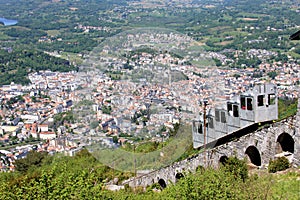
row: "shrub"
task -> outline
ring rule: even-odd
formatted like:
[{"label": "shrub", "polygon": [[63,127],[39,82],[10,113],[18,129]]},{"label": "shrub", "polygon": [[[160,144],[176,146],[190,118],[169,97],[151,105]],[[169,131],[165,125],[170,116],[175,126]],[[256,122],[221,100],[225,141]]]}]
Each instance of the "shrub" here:
[{"label": "shrub", "polygon": [[274,160],[270,160],[268,169],[269,173],[274,173],[278,171],[282,171],[289,168],[289,160],[285,157],[280,157]]},{"label": "shrub", "polygon": [[201,173],[205,171],[205,168],[203,166],[199,165],[198,167],[197,165],[196,172],[200,172]]},{"label": "shrub", "polygon": [[46,152],[44,152],[30,151],[25,158],[22,158],[15,161],[15,166],[16,171],[23,172],[23,173],[27,172],[28,169],[34,167],[39,167],[42,165],[42,161],[48,156],[48,153]]},{"label": "shrub", "polygon": [[223,164],[223,170],[230,173],[231,174],[236,178],[239,178],[243,180],[244,182],[248,177],[248,169],[245,160],[240,160],[236,157],[229,157]]},{"label": "shrub", "polygon": [[160,185],[158,184],[160,183],[155,183],[153,184],[147,188],[147,190],[151,190],[155,189],[160,190],[162,189]]}]

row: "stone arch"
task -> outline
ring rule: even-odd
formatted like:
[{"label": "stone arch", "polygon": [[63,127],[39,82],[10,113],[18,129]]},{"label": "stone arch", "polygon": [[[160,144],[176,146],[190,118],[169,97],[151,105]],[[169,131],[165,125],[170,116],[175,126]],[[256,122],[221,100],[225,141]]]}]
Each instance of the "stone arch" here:
[{"label": "stone arch", "polygon": [[260,153],[256,147],[254,146],[250,146],[246,149],[245,154],[248,155],[249,158],[251,163],[257,166],[261,166],[261,158]]},{"label": "stone arch", "polygon": [[183,173],[177,172],[179,173],[176,173],[175,177],[176,181],[184,177]]},{"label": "stone arch", "polygon": [[295,141],[294,140],[290,134],[283,132],[285,133],[280,134],[277,138],[276,143],[276,153],[287,152],[285,151],[292,153],[294,153],[294,145]]},{"label": "stone arch", "polygon": [[161,179],[158,180],[158,182],[162,189],[166,188],[167,186],[165,180],[161,178]]},{"label": "stone arch", "polygon": [[221,164],[225,164],[227,162],[228,158],[226,155],[224,155],[220,157],[219,162]]}]

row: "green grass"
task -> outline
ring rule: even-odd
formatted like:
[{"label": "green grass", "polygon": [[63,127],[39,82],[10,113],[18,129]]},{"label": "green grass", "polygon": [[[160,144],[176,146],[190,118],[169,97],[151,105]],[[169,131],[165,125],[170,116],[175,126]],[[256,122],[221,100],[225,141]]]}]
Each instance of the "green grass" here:
[{"label": "green grass", "polygon": [[292,51],[289,51],[288,54],[289,55],[293,57],[293,58],[300,59],[300,54],[296,53]]},{"label": "green grass", "polygon": [[209,60],[204,58],[198,61],[193,60],[191,63],[194,65],[202,67],[213,66],[215,66],[215,63],[211,60]]},{"label": "green grass", "polygon": [[210,28],[210,31],[212,32],[219,31],[232,30],[234,29],[230,26],[217,26]]},{"label": "green grass", "polygon": [[243,16],[243,18],[258,18],[266,16],[266,14],[251,13],[245,12],[239,12],[239,16]]},{"label": "green grass", "polygon": [[295,172],[289,172],[286,174],[282,174],[280,175],[276,174],[272,175],[272,179],[271,180],[273,184],[272,183],[271,190],[272,198],[269,199],[282,199],[295,200],[299,199],[300,195],[300,174]]},{"label": "green grass", "polygon": [[279,121],[294,115],[297,113],[297,109],[298,101],[297,99],[291,100],[287,100],[279,99],[278,102],[278,121]]},{"label": "green grass", "polygon": [[61,54],[61,58],[68,60],[73,63],[73,62],[77,64],[77,65],[82,63],[83,62],[83,58],[80,56],[79,55],[79,54],[68,52],[64,52]]},{"label": "green grass", "polygon": [[232,16],[228,15],[224,15],[223,18],[225,20],[232,20],[233,19]]},{"label": "green grass", "polygon": [[247,36],[249,33],[245,31],[239,30],[241,31],[229,30],[231,31],[227,31],[220,33],[222,34],[220,35],[225,37],[227,35],[235,37],[240,35],[241,36]]},{"label": "green grass", "polygon": [[[250,171],[250,176],[243,177],[244,173],[240,173],[246,166],[245,161],[233,162],[230,165],[214,169],[209,168],[204,170],[200,170],[195,173],[183,172],[184,177],[174,184],[169,183],[167,188],[160,192],[152,192],[153,188],[161,189],[158,183],[148,187],[146,191],[141,188],[131,189],[127,187],[119,192],[112,192],[104,189],[104,184],[118,177],[119,184],[133,175],[130,173],[116,170],[102,164],[96,159],[86,150],[82,150],[73,157],[66,157],[59,154],[44,157],[39,164],[30,167],[27,171],[11,173],[0,173],[0,199],[32,199],[34,197],[38,199],[68,199],[72,198],[79,199],[162,199],[264,199],[268,200],[275,199],[280,199],[297,200],[299,196],[299,189],[300,169],[291,169],[279,173],[271,174],[264,170],[260,170]],[[132,159],[128,157],[125,159]]]},{"label": "green grass", "polygon": [[[6,40],[10,39],[10,37],[1,32],[0,33],[0,40]],[[1,27],[1,26],[0,25],[0,27]]]},{"label": "green grass", "polygon": [[49,36],[54,36],[52,37],[59,35],[60,33],[60,31],[58,30],[49,30],[47,31],[46,31]]}]

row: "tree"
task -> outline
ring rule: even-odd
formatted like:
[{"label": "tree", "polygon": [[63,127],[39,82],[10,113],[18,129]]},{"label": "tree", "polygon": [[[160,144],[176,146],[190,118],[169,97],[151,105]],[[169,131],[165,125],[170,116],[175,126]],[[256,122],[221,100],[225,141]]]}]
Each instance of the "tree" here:
[{"label": "tree", "polygon": [[30,151],[25,158],[22,158],[15,161],[15,167],[16,171],[18,171],[24,173],[30,168],[33,167],[37,167],[41,166],[42,162],[48,155],[48,153],[46,152],[44,152]]},{"label": "tree", "polygon": [[274,173],[278,171],[282,171],[289,168],[289,160],[285,157],[280,157],[274,160],[270,160],[268,170],[270,173]]},{"label": "tree", "polygon": [[90,123],[90,128],[92,129],[96,129],[99,125],[99,121],[94,121]]},{"label": "tree", "polygon": [[248,177],[248,169],[245,160],[240,160],[236,157],[229,157],[223,164],[223,168],[222,168],[225,172],[229,172],[230,174],[234,175],[235,178],[242,179],[244,182]]},{"label": "tree", "polygon": [[92,154],[85,148],[83,148],[83,149],[76,153],[75,156],[77,158],[81,158],[92,157]]},{"label": "tree", "polygon": [[112,110],[111,106],[109,105],[110,106],[103,105],[102,108],[101,108],[103,113],[106,114],[111,114]]},{"label": "tree", "polygon": [[273,71],[269,72],[268,71],[268,76],[273,79],[275,79],[276,75],[277,77],[277,72]]},{"label": "tree", "polygon": [[113,136],[112,140],[113,138],[113,143],[117,144],[118,142],[118,137],[117,136]]},{"label": "tree", "polygon": [[219,59],[213,58],[213,60],[215,63],[217,67],[222,66],[222,63]]},{"label": "tree", "polygon": [[238,74],[234,74],[233,77],[235,77],[237,79],[242,75]]}]

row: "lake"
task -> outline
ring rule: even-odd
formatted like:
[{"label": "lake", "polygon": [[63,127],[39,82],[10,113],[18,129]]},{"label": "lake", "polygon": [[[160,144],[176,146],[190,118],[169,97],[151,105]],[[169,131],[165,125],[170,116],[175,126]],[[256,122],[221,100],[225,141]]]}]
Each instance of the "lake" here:
[{"label": "lake", "polygon": [[19,22],[17,20],[13,20],[2,18],[0,18],[0,23],[4,24],[4,26],[9,26],[17,24]]}]

